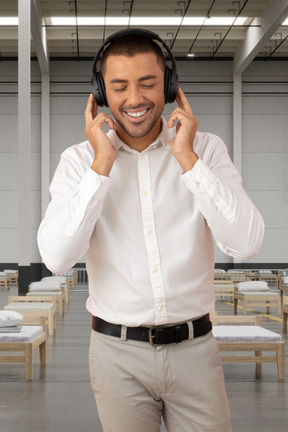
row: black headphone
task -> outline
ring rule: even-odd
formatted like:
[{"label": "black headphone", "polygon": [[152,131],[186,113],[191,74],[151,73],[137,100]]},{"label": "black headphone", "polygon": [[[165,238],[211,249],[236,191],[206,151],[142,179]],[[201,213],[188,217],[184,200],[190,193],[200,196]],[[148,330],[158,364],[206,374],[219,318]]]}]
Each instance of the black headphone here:
[{"label": "black headphone", "polygon": [[175,59],[170,49],[167,45],[157,34],[147,30],[141,29],[129,29],[120,31],[113,34],[107,38],[98,52],[95,57],[93,63],[91,82],[93,94],[98,106],[108,106],[104,81],[101,71],[97,71],[97,62],[101,54],[106,46],[113,41],[123,36],[131,35],[133,38],[133,35],[142,36],[150,39],[159,41],[167,51],[172,63],[172,68],[166,65],[164,79],[164,85],[165,103],[171,103],[175,101],[178,88],[178,77]]}]

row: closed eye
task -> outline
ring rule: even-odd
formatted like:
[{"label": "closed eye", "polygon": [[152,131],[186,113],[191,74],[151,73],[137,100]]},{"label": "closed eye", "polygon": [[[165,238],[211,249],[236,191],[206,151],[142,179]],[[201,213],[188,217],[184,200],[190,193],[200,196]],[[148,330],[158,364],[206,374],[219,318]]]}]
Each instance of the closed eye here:
[{"label": "closed eye", "polygon": [[122,92],[126,90],[128,88],[126,87],[123,87],[119,88],[114,88],[114,91],[118,92]]}]

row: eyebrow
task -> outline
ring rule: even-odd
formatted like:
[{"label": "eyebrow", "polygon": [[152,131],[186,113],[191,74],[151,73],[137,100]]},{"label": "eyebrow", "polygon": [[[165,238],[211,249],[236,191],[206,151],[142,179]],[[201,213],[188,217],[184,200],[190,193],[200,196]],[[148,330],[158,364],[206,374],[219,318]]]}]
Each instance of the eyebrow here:
[{"label": "eyebrow", "polygon": [[[139,80],[140,82],[148,80],[155,79],[158,77],[154,75],[149,75],[139,78]],[[128,80],[120,79],[116,79],[118,78],[111,80],[110,82],[111,84],[124,83],[128,83]]]}]

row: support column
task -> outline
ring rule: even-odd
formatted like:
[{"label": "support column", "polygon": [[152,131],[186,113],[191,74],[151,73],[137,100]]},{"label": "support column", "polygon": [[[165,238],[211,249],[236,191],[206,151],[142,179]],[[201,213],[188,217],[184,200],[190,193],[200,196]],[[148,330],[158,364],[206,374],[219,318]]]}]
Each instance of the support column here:
[{"label": "support column", "polygon": [[[43,218],[50,200],[49,192],[50,180],[50,77],[49,73],[42,73],[42,85],[41,114],[42,112],[41,119],[42,132],[41,141],[41,215],[43,220]],[[41,275],[40,279],[45,276],[51,275],[51,274],[46,267],[42,261],[41,268]]]},{"label": "support column", "polygon": [[41,118],[42,125],[41,148],[41,212],[43,218],[47,207],[49,202],[49,196],[50,174],[50,77],[48,73],[46,74],[42,74],[42,90],[41,109],[42,113]]},{"label": "support column", "polygon": [[30,171],[31,173],[31,81],[30,44],[31,8],[31,0],[18,0],[18,15],[19,19],[18,30],[18,161],[19,195],[18,199],[19,207],[19,227],[18,242],[19,254],[18,258],[19,272],[19,294],[25,294],[28,290],[28,285],[30,282],[30,220],[31,198]]},{"label": "support column", "polygon": [[[31,32],[38,61],[41,72],[41,81],[42,85],[41,92],[41,216],[43,217],[49,201],[50,166],[50,88],[49,65],[49,59],[47,43],[46,28],[43,22],[40,0],[31,0]],[[33,280],[39,280],[48,271],[44,265],[45,264],[38,262],[40,263],[34,263],[31,267],[31,275]]]},{"label": "support column", "polygon": [[233,77],[233,160],[234,164],[240,173],[241,175],[242,167],[242,78],[241,74],[234,74]]},{"label": "support column", "polygon": [[[242,175],[242,78],[241,74],[234,74],[233,77],[233,160],[234,164],[240,173]],[[241,266],[242,260],[235,258],[233,258],[234,267]]]}]

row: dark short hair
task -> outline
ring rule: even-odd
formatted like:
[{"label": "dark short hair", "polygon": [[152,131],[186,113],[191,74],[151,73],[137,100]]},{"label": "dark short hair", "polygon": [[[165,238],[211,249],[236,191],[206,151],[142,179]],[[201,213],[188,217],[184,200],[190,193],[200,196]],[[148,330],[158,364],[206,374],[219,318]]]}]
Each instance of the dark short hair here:
[{"label": "dark short hair", "polygon": [[121,55],[128,57],[132,57],[138,54],[151,52],[155,54],[158,62],[161,68],[165,71],[165,65],[166,67],[165,58],[163,52],[159,45],[154,41],[145,37],[138,35],[127,35],[116,39],[110,43],[104,51],[102,55],[101,62],[101,72],[104,77],[105,72],[107,57],[114,55],[114,56]]}]

